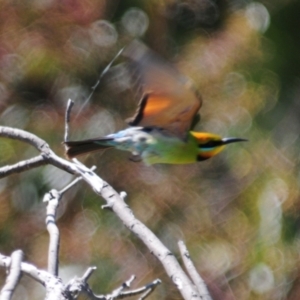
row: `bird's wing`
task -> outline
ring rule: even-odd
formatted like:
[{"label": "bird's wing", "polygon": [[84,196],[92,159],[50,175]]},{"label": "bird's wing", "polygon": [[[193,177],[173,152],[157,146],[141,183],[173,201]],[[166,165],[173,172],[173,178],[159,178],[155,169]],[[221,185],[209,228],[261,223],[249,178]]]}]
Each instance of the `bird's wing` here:
[{"label": "bird's wing", "polygon": [[190,129],[202,103],[201,97],[196,91],[190,81],[169,64],[149,49],[143,44],[137,41],[133,41],[125,50],[123,55],[130,58],[129,68],[133,78],[143,94],[137,110],[134,116],[126,121],[133,126],[138,126],[149,127],[153,126],[162,128],[183,139],[186,138],[187,133]]}]

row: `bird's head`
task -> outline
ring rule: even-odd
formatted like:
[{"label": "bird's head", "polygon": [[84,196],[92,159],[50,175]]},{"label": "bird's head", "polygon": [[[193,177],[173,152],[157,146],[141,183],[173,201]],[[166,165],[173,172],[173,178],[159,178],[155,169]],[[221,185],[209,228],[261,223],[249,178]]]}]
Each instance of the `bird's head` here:
[{"label": "bird's head", "polygon": [[215,134],[199,132],[191,132],[192,136],[197,139],[198,147],[198,152],[197,161],[201,161],[205,160],[214,156],[223,150],[227,144],[238,142],[247,141],[247,139],[239,138],[223,138],[220,136]]}]

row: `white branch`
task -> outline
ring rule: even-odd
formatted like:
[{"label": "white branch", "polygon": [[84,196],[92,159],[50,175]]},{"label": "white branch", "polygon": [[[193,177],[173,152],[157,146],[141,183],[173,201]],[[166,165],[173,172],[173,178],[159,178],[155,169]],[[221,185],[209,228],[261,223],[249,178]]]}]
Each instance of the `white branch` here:
[{"label": "white branch", "polygon": [[178,244],[183,261],[188,273],[190,276],[198,291],[201,296],[201,299],[206,300],[212,300],[212,299],[207,288],[205,283],[197,271],[191,259],[188,251],[183,241],[179,241]]},{"label": "white branch", "polygon": [[[61,280],[52,275],[45,271],[41,270],[32,265],[28,263],[22,262],[21,267],[22,272],[29,276],[43,285],[46,289],[46,295],[45,300],[67,300],[69,299],[64,292],[65,288]],[[11,258],[0,254],[0,266],[4,267],[9,268],[11,264]]]},{"label": "white branch", "polygon": [[70,115],[72,108],[74,104],[74,102],[70,99],[69,98],[67,105],[67,107],[65,115],[65,129],[64,142],[68,141],[69,131]]},{"label": "white branch", "polygon": [[59,253],[60,237],[59,230],[56,224],[56,214],[59,204],[61,197],[60,193],[55,190],[51,190],[49,193],[45,194],[43,202],[47,202],[46,219],[46,226],[50,237],[48,255],[48,272],[54,276],[58,276],[58,269]]},{"label": "white branch", "polygon": [[40,155],[33,158],[27,160],[21,161],[13,165],[7,166],[0,168],[0,178],[2,178],[15,173],[19,173],[34,168],[44,165],[48,163],[42,155]]},{"label": "white branch", "polygon": [[[56,224],[56,217],[57,209],[59,205],[62,195],[69,189],[82,179],[82,177],[76,177],[73,181],[60,191],[54,189],[52,190],[44,196],[43,202],[47,202],[46,220],[46,224],[47,228],[50,238],[48,256],[48,270],[53,276],[58,276],[59,253],[60,239],[60,235],[59,230]],[[94,166],[91,170],[95,169]]]},{"label": "white branch", "polygon": [[161,285],[161,280],[159,279],[157,279],[152,282],[140,288],[133,290],[132,290],[125,292],[122,293],[123,297],[131,296],[135,295],[142,294],[140,298],[138,299],[141,300],[146,299],[154,290],[160,283]]},{"label": "white branch", "polygon": [[0,136],[6,136],[26,142],[36,147],[47,162],[59,168],[75,175],[81,176],[93,189],[97,194],[104,198],[109,208],[120,218],[127,228],[135,234],[148,247],[149,251],[157,257],[164,267],[167,273],[182,295],[184,299],[201,299],[201,297],[194,285],[185,273],[172,253],[154,234],[151,230],[146,227],[143,223],[136,218],[130,208],[125,204],[123,195],[121,196],[108,184],[103,181],[99,176],[75,159],[73,163],[59,157],[50,149],[47,143],[34,135],[22,130],[5,127],[0,127]]},{"label": "white branch", "polygon": [[125,281],[122,285],[114,290],[111,294],[106,296],[108,300],[109,299],[116,299],[120,297],[123,293],[124,290],[130,288],[131,283],[135,280],[136,276],[134,275],[132,275],[129,280]]},{"label": "white branch", "polygon": [[100,194],[106,201],[108,205],[123,222],[128,229],[134,233],[137,237],[143,241],[153,255],[154,255],[158,258],[164,267],[167,273],[182,295],[184,299],[190,300],[191,299],[201,299],[199,294],[190,280],[181,267],[171,251],[157,238],[153,232],[149,229],[140,221],[136,219],[132,211],[125,203],[123,199],[111,186],[106,183],[105,182]]},{"label": "white branch", "polygon": [[151,292],[162,282],[158,279],[157,279],[150,283],[140,288],[132,290],[124,291],[125,289],[129,289],[131,284],[136,277],[133,275],[119,287],[115,289],[112,293],[105,295],[95,295],[88,285],[87,280],[88,278],[97,267],[90,267],[86,272],[83,277],[79,278],[75,278],[71,280],[67,285],[66,289],[72,297],[77,298],[80,292],[84,293],[89,299],[96,300],[113,300],[122,299],[133,296],[142,294],[139,299],[147,299],[145,298],[151,294]]},{"label": "white branch", "polygon": [[14,165],[9,166],[5,166],[0,169],[0,178],[3,178],[14,173],[19,173],[38,166],[46,164],[51,164],[67,172],[72,174],[77,173],[72,164],[65,160],[59,157],[51,150],[49,146],[46,142],[35,135],[23,130],[8,127],[0,126],[0,136],[18,140],[29,144],[36,148],[40,153],[41,155],[29,160],[23,161]]},{"label": "white branch", "polygon": [[21,250],[17,250],[13,252],[11,256],[11,260],[9,274],[6,279],[6,282],[4,286],[1,291],[0,298],[0,300],[10,300],[15,289],[20,279],[21,275],[21,264],[23,257],[23,253]]}]

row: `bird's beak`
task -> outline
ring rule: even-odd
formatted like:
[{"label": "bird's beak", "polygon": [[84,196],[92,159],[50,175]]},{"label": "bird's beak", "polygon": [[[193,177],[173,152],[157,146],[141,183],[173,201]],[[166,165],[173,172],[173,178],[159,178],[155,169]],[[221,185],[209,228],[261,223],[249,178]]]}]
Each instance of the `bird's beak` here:
[{"label": "bird's beak", "polygon": [[248,141],[247,139],[239,138],[223,138],[222,140],[222,144],[224,145],[237,142],[241,142]]}]

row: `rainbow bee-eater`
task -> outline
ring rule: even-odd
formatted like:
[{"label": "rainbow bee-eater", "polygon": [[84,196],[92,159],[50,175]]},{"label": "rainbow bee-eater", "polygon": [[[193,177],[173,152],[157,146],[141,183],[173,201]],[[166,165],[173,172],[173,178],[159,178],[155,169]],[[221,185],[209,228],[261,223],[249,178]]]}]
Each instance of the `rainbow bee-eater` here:
[{"label": "rainbow bee-eater", "polygon": [[136,160],[141,160],[148,165],[159,163],[178,164],[186,164],[204,160],[214,156],[223,150],[225,145],[246,140],[241,138],[223,138],[215,134],[191,131],[197,119],[199,110],[202,104],[202,99],[188,79],[177,71],[173,66],[165,61],[139,41],[134,41],[124,50],[123,55],[129,59],[129,70],[134,77],[141,91],[142,96],[135,115],[127,121],[130,127],[124,130],[101,137],[78,141],[66,141],[67,150],[66,155],[71,158],[86,153],[112,147],[131,152]]}]

